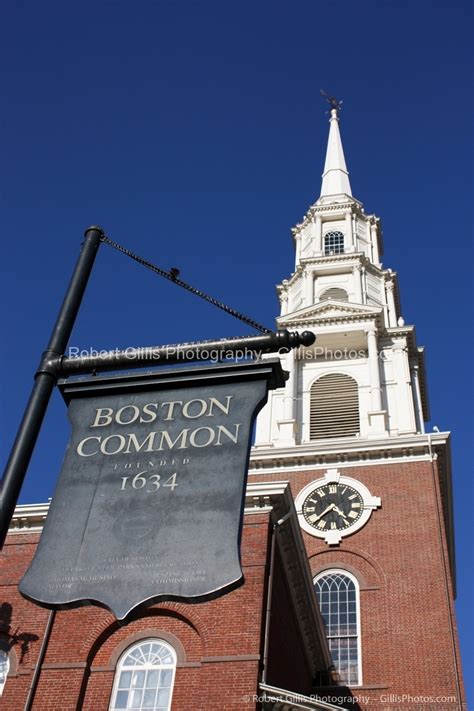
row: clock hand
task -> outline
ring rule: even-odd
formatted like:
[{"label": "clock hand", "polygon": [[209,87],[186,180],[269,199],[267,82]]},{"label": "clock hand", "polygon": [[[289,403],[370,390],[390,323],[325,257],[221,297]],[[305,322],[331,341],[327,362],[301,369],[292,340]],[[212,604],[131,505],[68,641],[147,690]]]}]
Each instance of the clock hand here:
[{"label": "clock hand", "polygon": [[347,516],[345,515],[343,511],[342,511],[335,505],[333,505],[334,510],[341,516],[345,519],[347,520]]},{"label": "clock hand", "polygon": [[335,504],[330,504],[320,515],[315,517],[313,520],[315,522],[317,521],[330,511],[335,508]]}]

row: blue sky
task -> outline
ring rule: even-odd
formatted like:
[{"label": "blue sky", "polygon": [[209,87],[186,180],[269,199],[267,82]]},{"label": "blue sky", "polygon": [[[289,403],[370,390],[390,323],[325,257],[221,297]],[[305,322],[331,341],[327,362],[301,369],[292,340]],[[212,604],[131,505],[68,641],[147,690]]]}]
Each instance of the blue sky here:
[{"label": "blue sky", "polygon": [[[278,310],[274,285],[293,271],[293,251],[289,231],[318,196],[328,127],[320,87],[344,99],[341,129],[354,195],[383,220],[386,265],[399,273],[404,320],[416,325],[418,342],[426,346],[432,425],[452,431],[458,574],[458,614],[466,681],[473,699],[472,670],[474,653],[470,594],[472,587],[472,380],[472,331],[467,327],[472,306],[472,120],[471,9],[468,0],[399,0],[260,2],[123,1],[70,2],[19,0],[4,3],[0,41],[2,84],[2,183],[0,218],[3,247],[2,451],[6,458],[32,383],[32,376],[48,337],[87,226],[99,222],[111,237],[165,268],[178,266],[184,278],[271,327]],[[110,348],[249,334],[251,330],[102,246],[71,342],[72,346]],[[54,396],[21,497],[21,503],[43,501],[51,495],[69,434],[62,401]]]}]

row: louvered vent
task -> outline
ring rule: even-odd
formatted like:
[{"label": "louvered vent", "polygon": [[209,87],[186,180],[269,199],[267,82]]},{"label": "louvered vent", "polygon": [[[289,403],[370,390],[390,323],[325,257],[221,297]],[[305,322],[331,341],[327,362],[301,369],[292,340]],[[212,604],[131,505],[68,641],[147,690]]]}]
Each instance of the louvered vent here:
[{"label": "louvered vent", "polygon": [[310,438],[315,439],[354,436],[360,433],[359,416],[358,387],[355,380],[350,376],[335,373],[321,377],[311,386],[310,407]]},{"label": "louvered vent", "polygon": [[322,301],[330,299],[348,302],[348,295],[345,290],[340,288],[335,287],[327,290],[320,296],[320,301]]}]

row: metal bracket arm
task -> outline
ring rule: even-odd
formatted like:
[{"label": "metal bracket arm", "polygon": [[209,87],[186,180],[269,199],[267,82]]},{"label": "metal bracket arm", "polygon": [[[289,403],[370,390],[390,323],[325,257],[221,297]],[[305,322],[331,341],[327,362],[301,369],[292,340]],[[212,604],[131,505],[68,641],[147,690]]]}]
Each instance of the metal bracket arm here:
[{"label": "metal bracket arm", "polygon": [[275,352],[286,353],[290,350],[302,346],[310,346],[316,341],[314,333],[307,331],[301,333],[283,330],[273,333],[237,338],[146,347],[121,351],[105,351],[94,356],[74,357],[63,357],[58,365],[57,360],[48,361],[48,367],[59,367],[59,375],[64,376],[92,372],[131,369],[147,366],[156,366],[212,359],[225,359],[233,354],[237,357],[256,356],[262,354]]}]

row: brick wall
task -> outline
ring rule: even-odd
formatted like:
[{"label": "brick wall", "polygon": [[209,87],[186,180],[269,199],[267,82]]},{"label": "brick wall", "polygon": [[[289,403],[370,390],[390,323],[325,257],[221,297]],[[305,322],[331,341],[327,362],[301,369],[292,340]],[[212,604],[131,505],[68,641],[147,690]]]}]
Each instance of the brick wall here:
[{"label": "brick wall", "polygon": [[[439,505],[440,499],[436,462],[409,460],[405,463],[372,465],[340,468],[341,474],[357,479],[368,487],[372,495],[381,497],[383,506],[373,512],[369,521],[361,530],[343,539],[339,546],[329,546],[321,540],[302,531],[313,575],[327,568],[343,568],[356,575],[360,585],[362,654],[362,687],[353,687],[352,694],[368,696],[371,700],[368,708],[387,711],[408,711],[434,708],[433,702],[411,702],[386,701],[387,695],[408,695],[414,697],[452,696],[455,700],[434,703],[437,711],[449,711],[462,708],[463,694],[458,643],[444,525]],[[265,475],[260,471],[253,479],[260,481],[289,479],[294,498],[306,484],[323,477],[326,470],[319,468],[311,471],[288,472]]]},{"label": "brick wall", "polygon": [[[360,587],[363,684],[349,689],[318,689],[321,695],[333,701],[351,694],[371,701],[358,704],[361,709],[396,711],[453,711],[461,708],[462,693],[459,656],[444,526],[442,520],[436,463],[409,460],[405,463],[379,464],[340,468],[341,473],[359,480],[383,500],[381,508],[374,511],[367,525],[335,547],[328,547],[324,542],[303,532],[312,574],[334,567],[346,569],[357,577]],[[193,605],[163,603],[131,617],[125,625],[119,626],[108,612],[95,606],[57,612],[33,705],[34,710],[107,709],[112,688],[115,664],[121,652],[140,637],[161,636],[180,650],[172,709],[256,709],[255,695],[260,676],[269,549],[269,514],[245,516],[242,547],[245,584],[215,601]],[[31,557],[38,538],[37,534],[11,534],[0,560],[0,591],[3,603],[0,637],[15,640],[11,649],[12,669],[0,705],[0,709],[23,709],[50,611],[24,600],[15,588]],[[308,681],[282,574],[277,565],[272,620],[271,655],[268,682],[302,692]],[[325,469],[278,473],[250,478],[254,481],[290,479],[294,497],[309,482],[323,477]],[[452,697],[454,701],[397,701],[402,694],[414,698]]]},{"label": "brick wall", "polygon": [[[147,637],[157,637],[169,641],[177,651],[178,661],[172,710],[189,709],[254,709],[258,706],[255,701],[260,674],[269,555],[269,514],[246,516],[243,532],[242,559],[245,582],[235,590],[210,602],[190,605],[174,603],[158,604],[131,616],[125,624],[119,625],[111,614],[99,607],[89,606],[56,612],[33,704],[35,710],[67,711],[78,708],[93,711],[108,708],[113,684],[115,666],[122,652],[134,642]],[[11,656],[17,668],[9,677],[0,704],[1,709],[23,709],[50,612],[25,600],[17,591],[17,584],[33,554],[39,535],[17,534],[9,536],[2,560],[0,583],[2,600],[9,600],[4,609],[3,640],[16,629],[31,636],[27,651],[21,660],[18,643],[13,645]],[[283,616],[288,599],[279,600],[277,594],[275,608]]]}]

